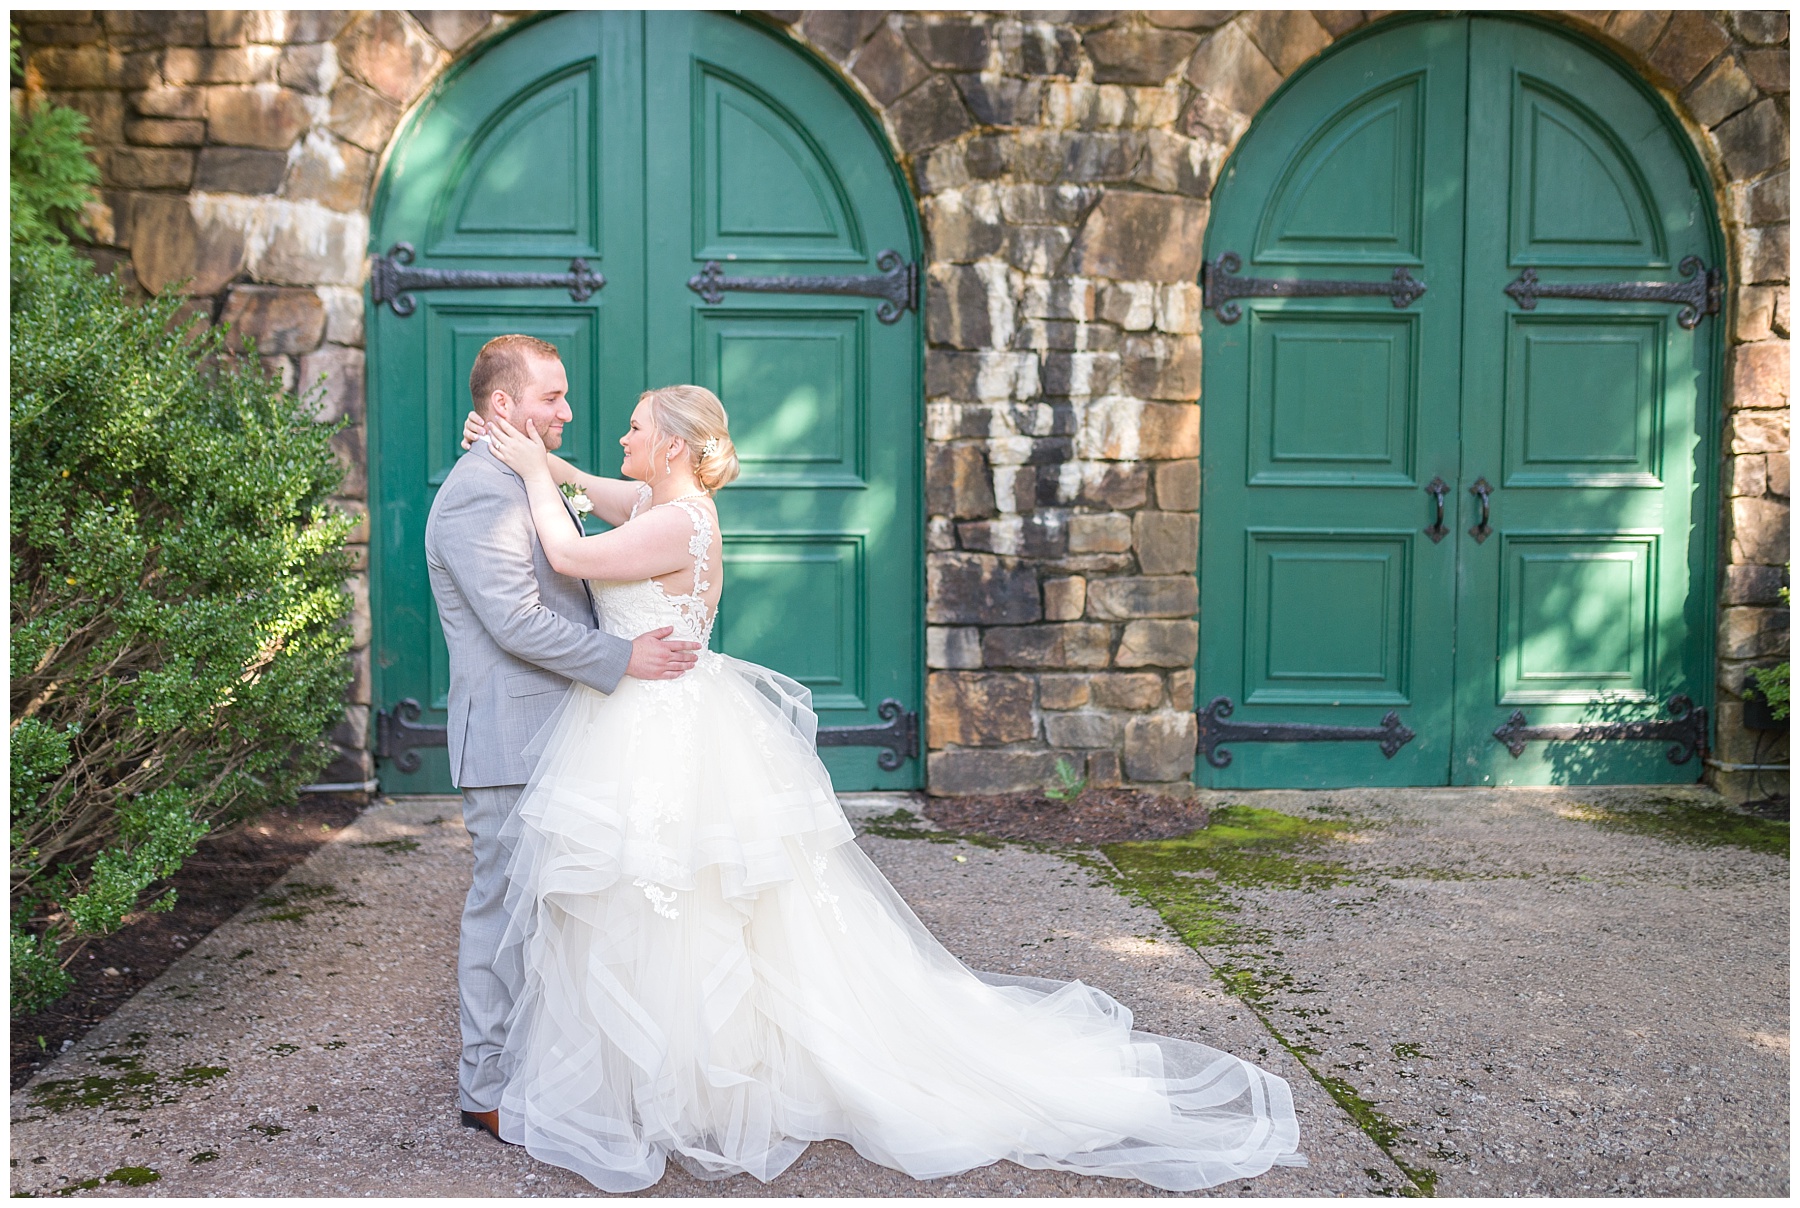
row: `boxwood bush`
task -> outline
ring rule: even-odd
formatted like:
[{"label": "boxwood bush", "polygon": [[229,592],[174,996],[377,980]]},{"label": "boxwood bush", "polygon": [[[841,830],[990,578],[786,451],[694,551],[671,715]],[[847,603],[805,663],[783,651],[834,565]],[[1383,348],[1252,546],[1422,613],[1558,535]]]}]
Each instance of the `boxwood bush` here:
[{"label": "boxwood bush", "polygon": [[87,937],[114,931],[135,910],[172,906],[172,892],[156,893],[211,827],[285,801],[324,765],[349,676],[345,539],[353,521],[326,506],[342,472],[328,445],[334,429],[313,423],[302,401],[266,378],[254,356],[231,359],[219,333],[183,315],[179,297],[138,300],[59,240],[12,242],[11,351],[11,965],[13,1014],[38,1011],[67,990],[65,967]]}]

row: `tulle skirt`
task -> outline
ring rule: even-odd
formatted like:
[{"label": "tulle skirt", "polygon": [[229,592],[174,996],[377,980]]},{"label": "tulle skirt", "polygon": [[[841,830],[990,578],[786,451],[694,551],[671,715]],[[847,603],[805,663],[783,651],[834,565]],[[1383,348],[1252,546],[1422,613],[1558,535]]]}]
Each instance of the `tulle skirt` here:
[{"label": "tulle skirt", "polygon": [[1298,1132],[1287,1083],[1238,1058],[1199,1044],[1132,1031],[1130,1010],[1088,985],[974,973],[941,947],[856,844],[813,746],[815,723],[804,688],[764,668],[712,653],[677,682],[624,681],[611,697],[577,685],[538,739],[539,763],[512,822],[508,933],[501,950],[524,971],[501,1063],[509,1081],[499,1108],[501,1136],[611,1192],[655,1185],[671,1157],[700,1178],[779,1176],[813,1140],[840,1138],[869,1159],[924,1180],[1007,1159],[1026,1166],[1134,1178],[1168,1190],[1189,1191],[1296,1163]]}]

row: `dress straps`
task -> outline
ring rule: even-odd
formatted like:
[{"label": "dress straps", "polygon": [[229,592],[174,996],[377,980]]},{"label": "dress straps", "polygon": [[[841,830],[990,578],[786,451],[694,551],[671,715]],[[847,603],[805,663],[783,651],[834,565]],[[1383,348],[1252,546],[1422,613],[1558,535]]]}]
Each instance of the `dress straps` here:
[{"label": "dress straps", "polygon": [[689,541],[689,551],[694,560],[691,594],[699,601],[711,585],[705,576],[710,566],[709,554],[712,536],[712,525],[706,511],[695,503],[685,500],[677,500],[672,503],[687,514],[695,530]]},{"label": "dress straps", "polygon": [[628,519],[634,519],[644,510],[652,495],[652,488],[647,483],[639,483],[633,505]]}]

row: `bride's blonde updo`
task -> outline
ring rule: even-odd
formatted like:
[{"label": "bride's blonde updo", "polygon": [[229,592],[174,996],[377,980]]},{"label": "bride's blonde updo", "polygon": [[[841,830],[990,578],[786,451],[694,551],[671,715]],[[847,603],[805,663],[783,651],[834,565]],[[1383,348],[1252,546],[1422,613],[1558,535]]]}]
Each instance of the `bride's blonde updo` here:
[{"label": "bride's blonde updo", "polygon": [[691,466],[701,488],[711,493],[739,477],[739,462],[728,429],[728,417],[720,399],[708,389],[694,385],[672,385],[645,391],[639,401],[649,400],[654,430],[664,437],[679,437],[686,442]]}]

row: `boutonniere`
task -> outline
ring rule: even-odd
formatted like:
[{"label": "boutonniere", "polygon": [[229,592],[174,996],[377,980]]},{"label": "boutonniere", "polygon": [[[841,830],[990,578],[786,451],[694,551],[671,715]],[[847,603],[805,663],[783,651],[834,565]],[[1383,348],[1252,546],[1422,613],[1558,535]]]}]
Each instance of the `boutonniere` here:
[{"label": "boutonniere", "polygon": [[593,505],[583,489],[575,483],[562,483],[560,487],[561,492],[569,502],[576,514],[578,519],[585,519],[593,510]]}]

